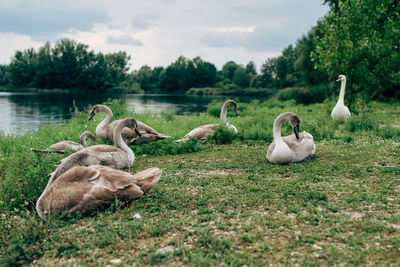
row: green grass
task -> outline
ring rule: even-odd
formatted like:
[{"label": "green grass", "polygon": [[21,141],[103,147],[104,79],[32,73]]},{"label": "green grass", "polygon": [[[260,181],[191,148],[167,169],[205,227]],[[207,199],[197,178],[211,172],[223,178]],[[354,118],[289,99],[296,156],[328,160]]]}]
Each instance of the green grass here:
[{"label": "green grass", "polygon": [[[116,118],[131,116],[146,123],[173,138],[133,148],[136,155],[136,161],[128,171],[132,173],[155,166],[164,171],[158,184],[141,199],[130,202],[115,202],[108,208],[84,217],[53,218],[45,223],[35,213],[34,204],[44,188],[48,178],[47,174],[55,169],[54,165],[62,158],[58,155],[37,155],[29,151],[29,147],[42,148],[62,139],[78,141],[80,133],[85,130],[94,131],[96,125],[103,117],[95,117],[95,121],[87,121],[87,112],[76,112],[76,116],[67,124],[60,126],[49,125],[24,136],[0,136],[0,265],[17,265],[32,264],[44,266],[96,265],[101,266],[112,265],[111,260],[119,259],[115,265],[186,265],[203,266],[226,265],[242,266],[271,264],[294,265],[400,265],[400,201],[398,197],[400,186],[400,127],[399,122],[400,108],[398,104],[371,103],[367,105],[359,103],[356,108],[357,112],[344,124],[332,121],[328,114],[335,103],[331,102],[306,106],[273,100],[261,103],[238,104],[240,116],[228,113],[229,121],[240,130],[236,137],[222,130],[205,145],[192,141],[184,145],[172,142],[200,124],[218,122],[220,102],[210,104],[207,113],[191,117],[179,117],[167,112],[160,114],[135,114],[116,101],[109,103]],[[268,163],[265,157],[268,146],[272,140],[272,124],[278,113],[292,111],[300,116],[301,129],[313,134],[317,146],[316,159],[309,162],[285,165],[275,165]],[[162,253],[159,249],[172,245],[174,251]],[[285,135],[292,132],[286,125],[281,132]],[[139,213],[143,219],[134,219],[134,213]]]}]

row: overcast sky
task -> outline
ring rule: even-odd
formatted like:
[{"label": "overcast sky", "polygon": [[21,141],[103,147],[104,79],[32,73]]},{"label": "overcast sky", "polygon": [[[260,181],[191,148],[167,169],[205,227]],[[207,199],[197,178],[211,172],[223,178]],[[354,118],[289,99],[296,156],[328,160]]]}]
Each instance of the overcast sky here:
[{"label": "overcast sky", "polygon": [[259,69],[266,59],[279,55],[283,48],[294,43],[314,25],[328,11],[328,7],[322,5],[322,0],[170,0],[82,0],[78,1],[64,0],[38,0],[14,1],[0,0],[0,64],[8,64],[15,51],[33,47],[37,49],[48,40],[53,44],[62,38],[67,37],[86,44],[94,51],[105,53],[125,51],[131,56],[131,69],[137,69],[146,64],[150,66],[167,66],[181,55],[190,58],[199,57],[216,65],[219,70],[222,65],[231,60],[244,65],[253,60]]}]

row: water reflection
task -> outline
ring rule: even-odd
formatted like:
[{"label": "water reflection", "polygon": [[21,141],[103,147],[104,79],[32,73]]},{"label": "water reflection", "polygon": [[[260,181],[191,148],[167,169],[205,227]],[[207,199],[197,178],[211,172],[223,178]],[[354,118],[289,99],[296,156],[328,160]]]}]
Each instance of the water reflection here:
[{"label": "water reflection", "polygon": [[205,111],[207,106],[212,100],[219,97],[205,97],[177,95],[108,95],[104,94],[100,95],[83,95],[61,94],[16,93],[10,93],[0,92],[0,110],[3,119],[0,122],[0,129],[6,133],[17,132],[24,132],[31,129],[33,130],[38,129],[41,125],[46,124],[51,120],[55,123],[60,123],[71,118],[74,105],[81,111],[89,106],[104,102],[110,99],[119,99],[128,104],[129,109],[139,113],[147,111],[158,113],[162,111],[173,111],[180,115],[197,113]]},{"label": "water reflection", "polygon": [[[214,99],[226,100],[229,97],[217,96],[197,96],[175,95],[111,95],[107,94],[95,95],[52,94],[26,93],[10,93],[0,92],[0,111],[3,116],[0,122],[0,130],[8,134],[12,132],[24,132],[28,130],[37,130],[41,125],[46,124],[50,121],[57,124],[62,122],[71,118],[74,106],[81,110],[83,110],[89,106],[105,102],[110,99],[120,99],[127,104],[129,109],[139,113],[147,111],[158,113],[162,111],[173,111],[179,115],[188,115],[206,111],[208,104]],[[239,101],[248,101],[255,98],[243,97]]]}]

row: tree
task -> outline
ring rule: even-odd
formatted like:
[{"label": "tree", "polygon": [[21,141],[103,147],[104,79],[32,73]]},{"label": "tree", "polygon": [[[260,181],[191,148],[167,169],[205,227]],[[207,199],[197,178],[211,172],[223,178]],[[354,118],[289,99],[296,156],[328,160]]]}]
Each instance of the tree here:
[{"label": "tree", "polygon": [[323,4],[325,5],[329,5],[330,8],[336,10],[338,9],[339,1],[340,0],[323,0]]},{"label": "tree", "polygon": [[236,70],[239,66],[238,64],[237,64],[233,61],[228,61],[228,62],[224,64],[221,70],[221,72],[222,80],[226,79],[233,80],[234,74]]},{"label": "tree", "polygon": [[325,73],[320,71],[315,68],[315,65],[311,58],[311,54],[315,52],[316,46],[316,39],[319,33],[319,29],[317,27],[313,27],[307,34],[298,39],[294,48],[294,51],[296,59],[293,63],[293,74],[296,87],[297,86],[309,86],[328,82],[328,77]]},{"label": "tree", "polygon": [[322,71],[326,71],[332,79],[340,74],[345,74],[350,82],[349,91],[349,104],[351,104],[354,93],[362,95],[367,99],[373,99],[379,96],[396,97],[400,98],[400,6],[398,0],[383,0],[379,1],[357,0],[339,1],[338,11],[332,11],[317,23],[321,31],[321,37],[317,38],[317,47],[313,58],[316,62],[316,67]]},{"label": "tree", "polygon": [[0,86],[3,86],[8,84],[9,82],[8,78],[9,72],[8,74],[7,66],[5,65],[0,65]]},{"label": "tree", "polygon": [[32,87],[43,88],[53,88],[57,86],[54,79],[55,75],[55,71],[53,61],[50,42],[46,42],[44,46],[39,48],[37,55],[37,61],[38,61],[36,70],[35,75],[32,82]]},{"label": "tree", "polygon": [[107,54],[104,57],[106,65],[108,79],[108,82],[112,84],[112,86],[116,86],[118,85],[125,80],[128,69],[129,70],[130,66],[129,62],[131,58],[127,53],[123,51],[119,51],[119,52]]},{"label": "tree", "polygon": [[139,82],[141,89],[145,90],[146,91],[150,89],[151,87],[152,70],[150,66],[146,65],[143,65],[136,74],[137,80]]},{"label": "tree", "polygon": [[269,88],[271,87],[275,87],[276,68],[275,70],[275,68],[277,59],[275,58],[270,58],[266,60],[266,62],[262,65],[261,72],[262,82],[262,86],[265,87]]},{"label": "tree", "polygon": [[250,61],[246,66],[246,72],[251,75],[253,76],[258,74],[257,73],[257,72],[255,63],[252,61]]},{"label": "tree", "polygon": [[217,70],[214,64],[204,61],[199,57],[197,57],[192,60],[195,67],[195,78],[196,76],[194,87],[214,87],[216,82],[217,72]]},{"label": "tree", "polygon": [[32,48],[26,50],[23,52],[17,50],[9,65],[10,79],[11,85],[15,87],[29,87],[34,78],[37,65],[37,55],[34,49]]},{"label": "tree", "polygon": [[247,73],[246,69],[241,66],[237,67],[234,73],[233,79],[233,83],[242,88],[249,87],[250,82],[250,78],[251,78],[249,73]]}]

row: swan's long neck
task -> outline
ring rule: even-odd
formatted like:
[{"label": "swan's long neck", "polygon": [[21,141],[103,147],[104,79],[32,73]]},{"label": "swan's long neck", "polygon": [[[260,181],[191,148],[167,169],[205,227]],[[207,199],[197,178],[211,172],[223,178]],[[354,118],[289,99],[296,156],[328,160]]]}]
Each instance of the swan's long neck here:
[{"label": "swan's long neck", "polygon": [[88,133],[90,132],[83,132],[85,133],[81,134],[80,139],[80,144],[84,146],[85,147],[87,147],[87,143],[86,140],[87,136],[91,135]]},{"label": "swan's long neck", "polygon": [[121,123],[120,123],[115,127],[114,132],[114,142],[115,146],[119,148],[125,152],[134,160],[134,154],[132,150],[124,141],[122,137],[122,130],[125,126],[125,124]]},{"label": "swan's long neck", "polygon": [[87,131],[85,131],[85,132],[81,134],[80,139],[80,144],[84,146],[84,147],[88,147],[87,146],[86,138],[89,137],[94,141],[97,141],[97,139],[91,132]]},{"label": "swan's long neck", "polygon": [[99,135],[98,132],[102,130],[105,126],[112,122],[113,116],[112,112],[108,107],[104,106],[102,109],[102,111],[106,113],[106,117],[105,118],[102,122],[97,125],[96,130],[96,134]]},{"label": "swan's long neck", "polygon": [[338,103],[343,103],[344,105],[344,96],[345,92],[346,80],[341,80],[341,87],[339,96]]},{"label": "swan's long neck", "polygon": [[226,122],[227,118],[227,115],[228,103],[224,103],[224,105],[223,105],[221,110],[220,117],[221,122]]},{"label": "swan's long neck", "polygon": [[284,120],[285,122],[286,118],[287,117],[280,115],[275,119],[273,127],[273,137],[275,142],[283,141],[282,137],[281,136],[281,126]]}]

